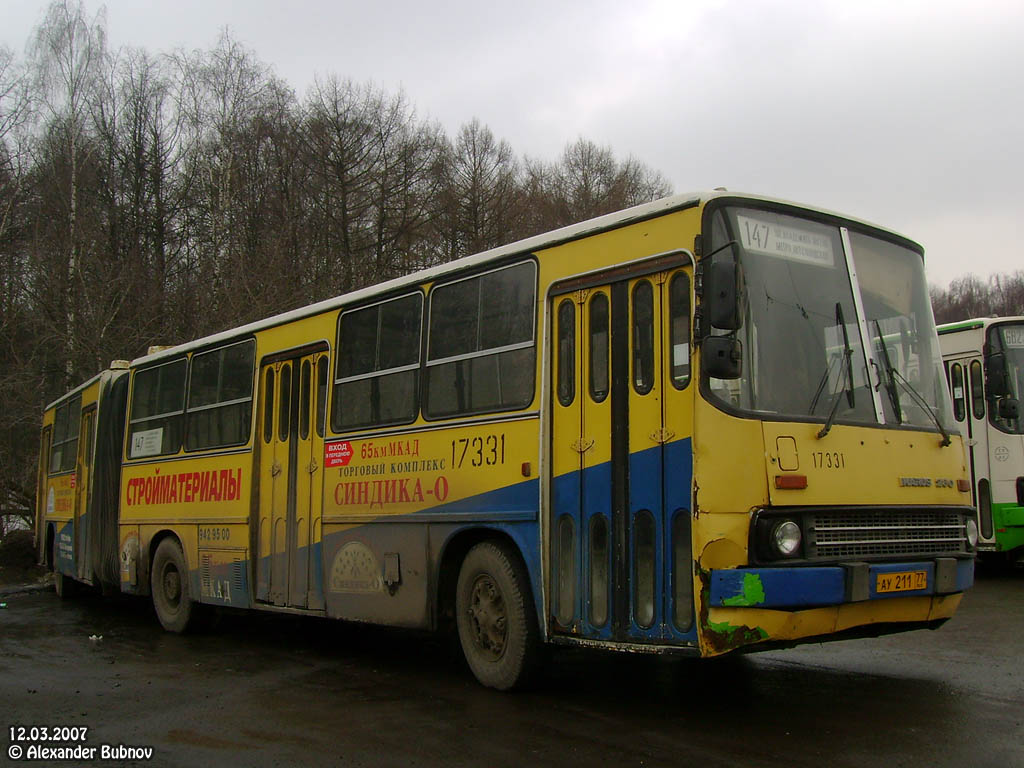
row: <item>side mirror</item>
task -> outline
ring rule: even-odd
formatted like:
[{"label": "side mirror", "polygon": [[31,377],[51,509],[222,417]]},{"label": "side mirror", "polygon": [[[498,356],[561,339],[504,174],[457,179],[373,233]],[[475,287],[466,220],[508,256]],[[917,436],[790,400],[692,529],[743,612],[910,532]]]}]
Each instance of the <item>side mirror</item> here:
[{"label": "side mirror", "polygon": [[1011,397],[999,398],[997,407],[998,417],[1000,420],[1014,421],[1018,419],[1020,415],[1019,410],[1019,400]]},{"label": "side mirror", "polygon": [[735,261],[713,261],[708,271],[703,292],[703,298],[707,318],[713,328],[721,330],[737,330],[742,327],[744,308],[744,283],[741,269]]},{"label": "side mirror", "polygon": [[1010,393],[1005,354],[999,351],[988,356],[985,361],[985,384],[987,393],[990,398],[1000,398],[1008,396]]},{"label": "side mirror", "polygon": [[742,373],[742,345],[739,339],[729,336],[709,336],[704,339],[702,345],[702,364],[704,371],[709,377],[726,380],[732,380],[740,378]]}]

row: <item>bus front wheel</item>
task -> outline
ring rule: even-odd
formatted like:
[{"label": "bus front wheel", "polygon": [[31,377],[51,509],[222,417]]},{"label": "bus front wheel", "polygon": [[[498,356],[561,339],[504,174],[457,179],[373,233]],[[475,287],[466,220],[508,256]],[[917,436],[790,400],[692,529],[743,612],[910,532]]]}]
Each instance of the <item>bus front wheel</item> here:
[{"label": "bus front wheel", "polygon": [[181,548],[173,538],[165,538],[158,546],[153,559],[151,579],[152,600],[159,620],[164,629],[171,632],[180,633],[184,632],[189,628],[193,613],[193,602],[190,595],[188,571]]},{"label": "bus front wheel", "polygon": [[485,686],[505,690],[521,686],[527,681],[536,664],[539,651],[538,628],[530,594],[529,581],[518,557],[507,547],[496,542],[484,542],[474,546],[465,557],[459,573],[456,594],[456,609],[458,633],[465,658],[475,676]]}]

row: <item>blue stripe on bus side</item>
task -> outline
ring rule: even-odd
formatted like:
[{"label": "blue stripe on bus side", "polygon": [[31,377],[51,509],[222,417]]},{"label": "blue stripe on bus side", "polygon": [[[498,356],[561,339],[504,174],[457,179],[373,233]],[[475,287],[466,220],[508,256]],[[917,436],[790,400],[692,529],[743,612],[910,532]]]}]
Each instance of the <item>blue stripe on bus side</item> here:
[{"label": "blue stripe on bus side", "polygon": [[74,559],[74,519],[65,522],[58,527],[58,523],[54,523],[55,535],[54,570],[73,578],[77,578],[76,565]]},{"label": "blue stripe on bus side", "polygon": [[444,503],[411,514],[391,517],[382,517],[382,521],[414,520],[418,522],[432,522],[440,515],[473,515],[472,519],[484,521],[513,514],[516,520],[537,520],[539,509],[539,479],[533,478],[515,484],[472,496],[449,503]]},{"label": "blue stripe on bus side", "polygon": [[[655,545],[655,613],[653,626],[645,629],[637,625],[635,615],[631,616],[630,633],[635,638],[649,640],[656,639],[695,640],[697,634],[692,620],[693,608],[692,600],[677,612],[674,603],[677,573],[692,582],[692,547],[686,551],[686,563],[675,563],[672,548],[674,526],[681,525],[689,529],[692,485],[692,440],[688,437],[630,454],[630,506],[633,511],[629,525],[633,536],[635,512],[660,510]],[[635,579],[635,548],[630,546],[631,579]]]},{"label": "blue stripe on bus side", "polygon": [[[664,445],[664,512],[666,544],[664,552],[672,551],[676,527],[680,525],[680,533],[684,534],[683,543],[689,543],[686,549],[690,556],[689,563],[675,563],[672,557],[668,570],[668,586],[664,593],[665,616],[669,639],[697,642],[697,632],[692,594],[693,590],[692,503],[693,475],[693,449],[691,436],[669,442]],[[675,594],[679,593],[692,595],[688,606],[674,606]],[[677,574],[688,581],[680,591],[676,589]]]}]

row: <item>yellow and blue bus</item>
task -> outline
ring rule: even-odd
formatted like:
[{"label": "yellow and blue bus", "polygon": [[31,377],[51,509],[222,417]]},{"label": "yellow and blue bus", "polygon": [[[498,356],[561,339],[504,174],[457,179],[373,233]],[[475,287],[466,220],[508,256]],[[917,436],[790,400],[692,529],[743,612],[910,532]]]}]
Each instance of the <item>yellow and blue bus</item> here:
[{"label": "yellow and blue bus", "polygon": [[[952,616],[972,578],[977,533],[960,433],[952,416],[919,246],[896,233],[826,211],[760,197],[718,191],[667,198],[545,234],[146,356],[98,377],[111,388],[109,410],[94,382],[52,404],[44,418],[37,539],[59,576],[150,596],[163,627],[183,632],[205,606],[260,609],[408,627],[457,630],[469,666],[483,684],[504,690],[527,680],[543,643],[706,656],[937,626]],[[78,495],[102,470],[116,476],[116,493],[93,497],[85,559],[78,555]],[[86,450],[86,399],[100,404],[98,418],[117,448]]]},{"label": "yellow and blue bus", "polygon": [[982,558],[1011,563],[1024,552],[1024,422],[1020,419],[1019,404],[1024,388],[1024,317],[982,318],[938,326],[939,339],[952,398],[954,418],[967,438],[966,445],[974,501],[978,514],[979,536],[978,551]]},{"label": "yellow and blue bus", "polygon": [[116,553],[118,545],[118,512],[119,508],[121,449],[128,378],[128,361],[115,361],[112,366],[48,406],[45,411],[41,436],[37,496],[37,540],[40,546],[40,560],[54,570],[56,592],[61,596],[72,593],[80,583],[116,589],[119,580]]}]

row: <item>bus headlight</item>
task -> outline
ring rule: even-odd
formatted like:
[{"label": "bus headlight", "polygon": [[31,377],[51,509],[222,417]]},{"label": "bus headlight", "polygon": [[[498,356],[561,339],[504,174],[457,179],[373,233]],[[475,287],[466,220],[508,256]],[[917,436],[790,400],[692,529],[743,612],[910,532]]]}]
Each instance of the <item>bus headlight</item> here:
[{"label": "bus headlight", "polygon": [[771,540],[773,546],[778,554],[784,557],[788,557],[792,556],[798,552],[800,548],[802,535],[801,530],[798,524],[790,520],[786,520],[776,524],[772,531]]},{"label": "bus headlight", "polygon": [[972,518],[968,518],[966,525],[966,531],[968,547],[970,550],[974,550],[977,546],[979,534],[976,521]]}]

